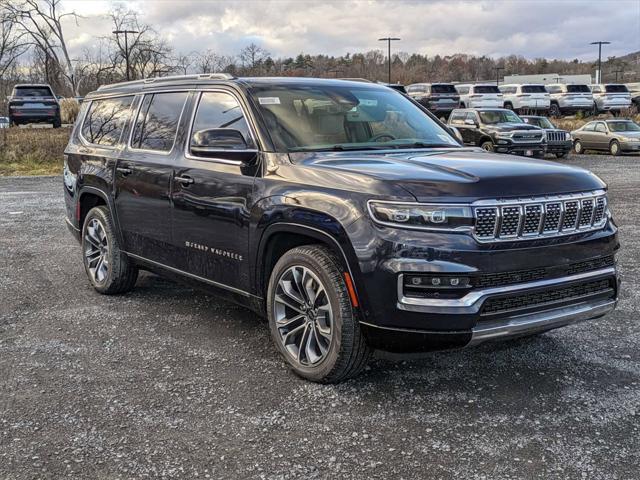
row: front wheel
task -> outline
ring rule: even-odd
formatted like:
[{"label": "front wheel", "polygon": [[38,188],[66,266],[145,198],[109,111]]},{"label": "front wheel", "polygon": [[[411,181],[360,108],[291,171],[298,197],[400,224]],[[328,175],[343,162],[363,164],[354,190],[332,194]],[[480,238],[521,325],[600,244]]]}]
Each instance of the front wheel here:
[{"label": "front wheel", "polygon": [[584,153],[584,150],[582,145],[580,141],[579,140],[575,140],[574,143],[574,150],[576,154],[580,154]]},{"label": "front wheel", "polygon": [[483,142],[482,143],[480,146],[483,150],[490,152],[494,152],[495,148],[493,143],[491,140],[487,140]]},{"label": "front wheel", "polygon": [[343,274],[342,262],[326,247],[318,245],[296,247],[283,255],[274,268],[269,281],[267,297],[267,311],[272,338],[282,356],[297,375],[312,381],[322,383],[336,383],[358,375],[366,365],[371,352],[362,333],[352,305]]},{"label": "front wheel", "polygon": [[122,252],[118,241],[108,208],[104,206],[99,206],[91,209],[88,213],[83,224],[82,237],[83,262],[88,277],[95,290],[103,294],[114,294],[126,292],[134,287],[138,274],[138,269],[126,254]]},{"label": "front wheel", "polygon": [[620,153],[620,145],[618,141],[617,140],[613,140],[610,144],[609,149],[610,154],[614,156],[618,156]]}]

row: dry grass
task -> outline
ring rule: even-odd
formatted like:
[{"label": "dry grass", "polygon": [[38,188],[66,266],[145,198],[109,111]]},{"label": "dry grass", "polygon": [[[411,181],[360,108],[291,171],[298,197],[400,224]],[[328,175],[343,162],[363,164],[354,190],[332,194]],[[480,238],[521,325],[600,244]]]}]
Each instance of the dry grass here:
[{"label": "dry grass", "polygon": [[51,129],[47,128],[11,128],[7,129],[0,129],[0,175],[4,176],[15,175],[47,175],[54,174],[58,175],[62,173],[63,157],[63,151],[66,146],[71,132],[70,128]]},{"label": "dry grass", "polygon": [[60,101],[61,119],[63,124],[71,124],[75,123],[79,110],[79,102],[72,98],[65,98]]}]

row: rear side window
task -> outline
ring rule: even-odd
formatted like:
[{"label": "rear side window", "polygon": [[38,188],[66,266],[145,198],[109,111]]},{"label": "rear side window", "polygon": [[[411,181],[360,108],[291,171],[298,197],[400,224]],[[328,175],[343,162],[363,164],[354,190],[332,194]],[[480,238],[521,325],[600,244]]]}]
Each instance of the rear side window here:
[{"label": "rear side window", "polygon": [[432,85],[431,87],[431,91],[432,93],[441,94],[457,94],[457,92],[454,86],[452,85],[443,84],[439,84],[437,85]]},{"label": "rear side window", "polygon": [[591,92],[588,86],[586,85],[567,85],[567,92],[570,93],[589,93]]},{"label": "rear side window", "polygon": [[481,86],[475,86],[474,89],[474,93],[481,94],[499,94],[500,92],[499,88],[496,86],[488,85],[486,85]]},{"label": "rear side window", "polygon": [[543,85],[526,85],[521,87],[522,94],[523,93],[548,93]]},{"label": "rear side window", "polygon": [[19,97],[53,97],[53,93],[49,87],[35,87],[21,86],[14,88],[13,95]]},{"label": "rear side window", "polygon": [[91,143],[106,146],[114,146],[118,144],[124,126],[129,114],[131,104],[133,100],[133,96],[122,97],[92,101],[84,121],[81,132],[84,139]]},{"label": "rear side window", "polygon": [[173,147],[181,114],[188,95],[188,92],[173,92],[171,93],[159,93],[146,95],[139,110],[132,137],[131,146],[133,148],[163,152],[169,152]]},{"label": "rear side window", "polygon": [[608,93],[628,93],[628,90],[625,85],[606,85],[604,90]]},{"label": "rear side window", "polygon": [[201,130],[210,129],[229,129],[238,130],[242,134],[247,145],[251,148],[255,148],[246,119],[245,119],[242,108],[234,96],[221,92],[203,92],[198,105],[192,128],[191,135]]}]

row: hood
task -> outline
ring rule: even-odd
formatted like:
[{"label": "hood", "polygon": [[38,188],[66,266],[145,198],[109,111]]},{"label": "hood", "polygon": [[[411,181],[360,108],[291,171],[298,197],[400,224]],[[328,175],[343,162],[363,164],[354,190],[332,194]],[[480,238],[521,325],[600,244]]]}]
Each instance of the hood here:
[{"label": "hood", "polygon": [[628,131],[626,132],[612,132],[612,134],[621,137],[636,138],[640,138],[640,131]]},{"label": "hood", "polygon": [[[296,154],[292,157],[295,163],[314,169],[349,173],[354,180],[360,176],[362,183],[376,185],[368,180],[388,182],[409,192],[419,201],[431,201],[442,200],[458,202],[486,199],[537,196],[593,190],[605,188],[604,182],[587,170],[557,163],[515,156],[489,153],[479,149],[453,148],[449,149],[378,152],[323,152]],[[372,190],[372,197],[380,193]]]},{"label": "hood", "polygon": [[496,124],[484,125],[487,130],[503,131],[524,130],[542,130],[536,126],[523,123],[501,123],[500,124]]}]

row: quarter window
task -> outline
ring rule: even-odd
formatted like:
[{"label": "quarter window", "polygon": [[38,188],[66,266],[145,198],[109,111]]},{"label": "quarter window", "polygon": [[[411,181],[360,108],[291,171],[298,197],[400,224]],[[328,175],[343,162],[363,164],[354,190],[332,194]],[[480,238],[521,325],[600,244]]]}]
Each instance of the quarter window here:
[{"label": "quarter window", "polygon": [[133,148],[163,152],[168,152],[172,149],[184,104],[188,96],[188,92],[176,92],[172,93],[165,93],[149,94],[145,96],[140,108],[134,129],[131,144]]},{"label": "quarter window", "polygon": [[192,129],[191,136],[200,130],[211,129],[227,129],[236,130],[240,132],[249,148],[256,148],[251,136],[249,127],[243,113],[242,108],[236,99],[232,95],[221,92],[203,92],[198,105]]},{"label": "quarter window", "polygon": [[129,114],[131,104],[133,100],[133,96],[122,97],[92,101],[81,130],[82,135],[89,143],[107,146],[114,146],[118,144],[120,139],[121,134]]}]

